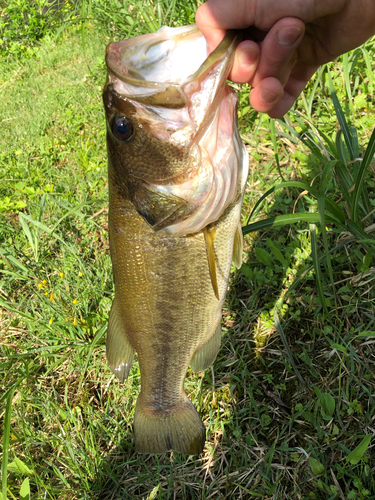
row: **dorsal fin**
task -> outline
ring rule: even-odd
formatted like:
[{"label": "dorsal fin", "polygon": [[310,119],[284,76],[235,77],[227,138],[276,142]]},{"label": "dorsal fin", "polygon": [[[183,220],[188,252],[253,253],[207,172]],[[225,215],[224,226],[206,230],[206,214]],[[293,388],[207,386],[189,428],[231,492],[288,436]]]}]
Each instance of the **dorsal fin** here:
[{"label": "dorsal fin", "polygon": [[208,263],[211,280],[212,285],[214,293],[217,299],[220,300],[217,281],[216,267],[216,263],[214,247],[214,242],[216,234],[216,229],[209,229],[206,227],[202,230],[205,237],[206,248],[207,252]]}]

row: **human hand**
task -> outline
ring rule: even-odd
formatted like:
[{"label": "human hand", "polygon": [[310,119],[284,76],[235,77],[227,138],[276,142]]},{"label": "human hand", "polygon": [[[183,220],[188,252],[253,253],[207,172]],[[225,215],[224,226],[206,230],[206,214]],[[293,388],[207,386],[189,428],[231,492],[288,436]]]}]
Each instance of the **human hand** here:
[{"label": "human hand", "polygon": [[375,33],[375,0],[209,0],[197,9],[196,20],[198,27],[206,37],[210,51],[214,49],[222,39],[227,29],[245,29],[245,40],[239,44],[230,78],[233,82],[242,83],[248,82],[251,86],[250,103],[259,112],[266,112],[272,117],[281,117],[289,110],[319,66],[360,45]]}]

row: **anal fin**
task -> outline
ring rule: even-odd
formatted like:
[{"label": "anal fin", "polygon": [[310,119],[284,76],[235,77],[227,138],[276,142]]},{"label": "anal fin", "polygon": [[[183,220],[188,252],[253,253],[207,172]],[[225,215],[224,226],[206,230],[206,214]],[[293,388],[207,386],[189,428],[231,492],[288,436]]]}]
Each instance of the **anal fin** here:
[{"label": "anal fin", "polygon": [[238,270],[242,266],[243,256],[243,235],[241,225],[241,223],[239,222],[235,232],[233,249],[233,253],[232,260]]},{"label": "anal fin", "polygon": [[217,356],[220,347],[221,341],[221,325],[220,322],[215,332],[212,336],[195,354],[190,364],[192,369],[196,374],[203,371],[213,364]]},{"label": "anal fin", "polygon": [[205,239],[207,254],[209,270],[212,285],[214,293],[217,299],[220,300],[218,288],[216,269],[216,262],[214,246],[214,242],[216,234],[216,230],[209,230],[206,226],[203,230],[203,232]]},{"label": "anal fin", "polygon": [[115,296],[111,309],[109,317],[107,338],[106,345],[106,354],[108,362],[112,371],[122,383],[128,376],[132,363],[135,351],[128,340],[118,311],[118,304]]}]

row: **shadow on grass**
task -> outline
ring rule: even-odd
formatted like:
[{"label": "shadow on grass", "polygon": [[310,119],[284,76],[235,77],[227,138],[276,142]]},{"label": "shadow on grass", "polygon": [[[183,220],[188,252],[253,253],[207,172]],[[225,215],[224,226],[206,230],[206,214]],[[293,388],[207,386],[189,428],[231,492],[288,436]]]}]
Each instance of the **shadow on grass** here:
[{"label": "shadow on grass", "polygon": [[[294,360],[307,386],[302,385],[294,371],[287,353],[273,322],[273,308],[297,277],[312,265],[308,225],[302,224],[260,232],[250,236],[245,264],[251,272],[237,272],[232,278],[223,313],[223,335],[221,348],[213,367],[198,375],[189,371],[186,380],[186,391],[202,416],[207,429],[207,439],[204,453],[199,457],[187,457],[177,453],[156,456],[140,455],[135,452],[133,437],[128,431],[115,449],[111,450],[101,463],[91,491],[95,499],[104,500],[126,498],[190,499],[269,498],[291,499],[312,493],[317,498],[327,498],[328,490],[336,486],[347,492],[348,487],[342,477],[351,478],[344,466],[340,465],[343,452],[335,438],[340,432],[341,440],[352,443],[354,428],[350,434],[339,411],[333,421],[325,415],[319,399],[321,393],[337,396],[337,384],[340,359],[330,355],[330,330],[317,313],[318,304],[313,276],[307,276],[285,302],[286,306],[281,312],[284,333]],[[298,193],[286,191],[277,195],[267,211],[270,216],[292,212]],[[315,475],[311,469],[309,456],[320,462],[331,474]],[[268,235],[289,264],[284,267],[268,246]],[[268,252],[269,264],[258,260],[255,248],[260,248]],[[306,167],[311,176],[316,175],[317,162],[308,160]],[[342,474],[335,482],[331,477]],[[355,376],[348,371],[348,380]],[[295,209],[306,210],[303,205]],[[349,402],[355,395],[348,395]]]}]

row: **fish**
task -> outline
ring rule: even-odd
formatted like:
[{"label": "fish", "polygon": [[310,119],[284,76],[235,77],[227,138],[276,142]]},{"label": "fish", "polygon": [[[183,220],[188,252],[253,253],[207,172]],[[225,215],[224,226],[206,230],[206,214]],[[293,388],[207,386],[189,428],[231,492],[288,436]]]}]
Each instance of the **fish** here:
[{"label": "fish", "polygon": [[141,376],[140,392],[135,406],[133,426],[136,450],[140,453],[162,453],[172,450],[190,455],[202,454],[206,437],[206,429],[198,412],[185,393],[184,382],[189,367],[198,374],[213,364],[220,346],[222,307],[227,291],[232,260],[238,268],[242,263],[243,242],[240,221],[242,202],[248,174],[248,155],[237,130],[237,94],[226,84],[240,36],[238,32],[230,31],[215,50],[209,54],[205,38],[195,25],[174,28],[164,27],[156,32],[108,44],[106,51],[107,78],[103,94],[107,132],[109,200],[109,243],[113,270],[115,293],[109,316],[106,346],[107,360],[112,371],[122,383],[128,376],[136,352]]}]

